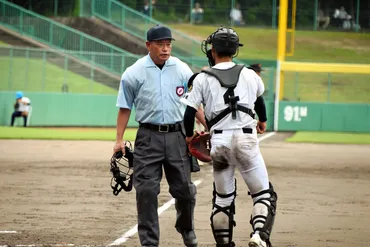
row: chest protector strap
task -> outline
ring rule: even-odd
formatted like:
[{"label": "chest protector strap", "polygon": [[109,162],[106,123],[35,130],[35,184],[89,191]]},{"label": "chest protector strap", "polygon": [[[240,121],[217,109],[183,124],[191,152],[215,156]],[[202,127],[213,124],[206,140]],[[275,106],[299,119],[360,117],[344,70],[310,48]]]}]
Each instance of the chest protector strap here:
[{"label": "chest protector strap", "polygon": [[207,74],[214,76],[218,80],[222,87],[226,87],[228,89],[224,95],[224,100],[225,104],[229,104],[229,107],[225,108],[222,112],[215,117],[209,121],[207,119],[207,124],[209,129],[218,122],[231,113],[232,115],[232,119],[236,119],[236,111],[241,111],[249,115],[254,119],[255,116],[252,110],[236,103],[241,99],[239,97],[234,95],[234,90],[237,85],[239,78],[241,72],[245,65],[236,65],[231,68],[226,70],[221,70],[212,68],[208,68],[201,71]]}]

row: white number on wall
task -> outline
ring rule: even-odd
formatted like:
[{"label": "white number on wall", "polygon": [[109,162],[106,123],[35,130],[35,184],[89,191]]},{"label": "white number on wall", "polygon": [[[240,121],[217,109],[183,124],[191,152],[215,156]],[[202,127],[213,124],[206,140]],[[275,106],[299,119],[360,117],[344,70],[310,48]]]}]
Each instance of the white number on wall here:
[{"label": "white number on wall", "polygon": [[302,117],[307,117],[307,107],[291,106],[290,106],[289,105],[284,108],[284,117],[285,121],[289,122],[292,121],[296,122],[300,122]]}]

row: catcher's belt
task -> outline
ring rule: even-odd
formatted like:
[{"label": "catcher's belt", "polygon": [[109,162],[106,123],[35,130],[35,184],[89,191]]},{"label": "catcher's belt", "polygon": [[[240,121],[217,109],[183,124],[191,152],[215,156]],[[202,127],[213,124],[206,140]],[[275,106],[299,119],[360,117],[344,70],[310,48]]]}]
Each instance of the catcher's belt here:
[{"label": "catcher's belt", "polygon": [[[242,128],[243,133],[250,134],[254,133],[253,132],[253,129],[251,128]],[[223,130],[218,130],[216,129],[212,132],[215,134],[219,134],[223,133]]]}]

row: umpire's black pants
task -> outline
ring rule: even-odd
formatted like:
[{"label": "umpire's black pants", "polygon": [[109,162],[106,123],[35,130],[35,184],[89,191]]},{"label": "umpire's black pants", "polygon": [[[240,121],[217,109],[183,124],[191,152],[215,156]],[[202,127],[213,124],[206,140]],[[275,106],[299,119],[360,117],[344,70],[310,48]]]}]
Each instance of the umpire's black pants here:
[{"label": "umpire's black pants", "polygon": [[169,192],[175,200],[175,205],[177,212],[177,217],[175,226],[178,232],[194,229],[193,223],[196,191],[196,187],[191,181],[191,174],[190,161],[188,157],[185,139],[181,131],[163,133],[140,127],[137,133],[134,150],[134,164],[133,162],[134,176],[133,183],[136,193],[138,220],[138,232],[140,240],[142,246],[158,246],[160,235],[157,208],[158,210],[158,199],[157,197],[160,192],[160,182],[162,178],[162,166],[169,185]]}]

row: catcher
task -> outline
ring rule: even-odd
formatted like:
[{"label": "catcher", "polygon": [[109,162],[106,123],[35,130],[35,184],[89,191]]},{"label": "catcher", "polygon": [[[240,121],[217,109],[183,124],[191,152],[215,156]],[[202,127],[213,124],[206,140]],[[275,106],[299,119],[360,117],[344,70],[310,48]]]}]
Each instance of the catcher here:
[{"label": "catcher", "polygon": [[[217,247],[228,247],[235,246],[233,239],[233,228],[236,224],[234,220],[236,191],[235,168],[239,170],[248,188],[253,201],[253,208],[250,221],[253,229],[249,243],[249,247],[271,247],[270,238],[276,213],[277,195],[269,179],[265,163],[259,148],[257,133],[264,133],[266,129],[266,109],[263,97],[264,85],[261,78],[253,71],[241,65],[237,65],[231,61],[236,55],[240,46],[238,34],[231,28],[220,27],[202,43],[202,50],[207,56],[211,68],[205,69],[194,78],[192,91],[182,100],[187,106],[184,116],[184,121],[186,132],[187,142],[191,144],[193,135],[194,117],[199,106],[203,104],[208,127],[211,135],[211,150],[210,155],[212,159],[214,180],[213,203],[212,213],[210,218],[212,231]],[[257,121],[252,110],[252,106],[260,119]]]}]

